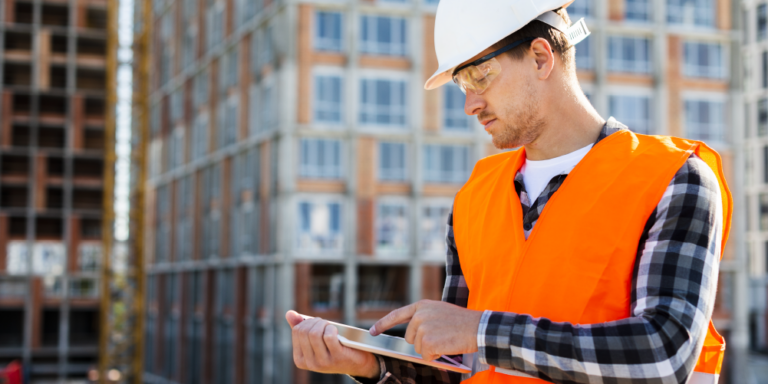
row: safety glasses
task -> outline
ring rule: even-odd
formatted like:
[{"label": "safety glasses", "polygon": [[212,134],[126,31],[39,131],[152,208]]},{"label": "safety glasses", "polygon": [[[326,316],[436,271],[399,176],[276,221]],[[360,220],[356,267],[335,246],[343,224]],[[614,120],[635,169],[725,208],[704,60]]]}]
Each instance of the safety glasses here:
[{"label": "safety glasses", "polygon": [[522,44],[535,40],[536,39],[531,37],[522,39],[514,42],[474,61],[459,67],[453,73],[453,81],[457,84],[464,94],[469,90],[476,94],[480,94],[484,93],[491,83],[498,75],[501,71],[501,66],[496,57],[501,54],[509,51]]}]

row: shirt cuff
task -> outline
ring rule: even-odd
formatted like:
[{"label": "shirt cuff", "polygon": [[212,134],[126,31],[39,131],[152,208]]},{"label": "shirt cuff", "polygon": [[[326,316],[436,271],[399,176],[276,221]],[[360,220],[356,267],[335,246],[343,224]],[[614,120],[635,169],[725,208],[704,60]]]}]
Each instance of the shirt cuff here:
[{"label": "shirt cuff", "polygon": [[351,378],[358,384],[382,384],[387,383],[392,375],[388,371],[384,360],[381,356],[374,354],[380,366],[380,377],[377,379],[372,379],[352,376],[348,375]]},{"label": "shirt cuff", "polygon": [[477,356],[480,362],[487,365],[486,356],[486,333],[490,316],[493,312],[489,310],[485,310],[482,315],[480,321],[477,332],[477,340],[478,352]]}]

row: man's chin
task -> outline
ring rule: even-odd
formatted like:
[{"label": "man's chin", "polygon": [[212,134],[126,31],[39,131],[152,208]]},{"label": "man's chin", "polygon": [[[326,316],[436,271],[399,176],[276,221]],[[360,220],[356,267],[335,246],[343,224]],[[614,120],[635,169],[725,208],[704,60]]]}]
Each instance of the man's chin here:
[{"label": "man's chin", "polygon": [[492,143],[494,147],[500,150],[512,149],[516,148],[520,146],[520,144],[515,143],[505,138],[498,137],[497,135],[492,135]]}]

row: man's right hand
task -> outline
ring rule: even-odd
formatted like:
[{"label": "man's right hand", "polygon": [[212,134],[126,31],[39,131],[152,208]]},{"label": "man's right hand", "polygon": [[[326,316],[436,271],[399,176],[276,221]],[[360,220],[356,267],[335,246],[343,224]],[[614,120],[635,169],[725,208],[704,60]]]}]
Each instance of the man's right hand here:
[{"label": "man's right hand", "polygon": [[290,310],[286,313],[286,319],[292,329],[292,341],[294,362],[298,368],[328,374],[346,374],[357,377],[363,377],[376,380],[380,375],[380,369],[377,358],[371,353],[350,348],[342,345],[338,339],[338,330],[327,321],[319,318],[304,319],[296,311]]}]

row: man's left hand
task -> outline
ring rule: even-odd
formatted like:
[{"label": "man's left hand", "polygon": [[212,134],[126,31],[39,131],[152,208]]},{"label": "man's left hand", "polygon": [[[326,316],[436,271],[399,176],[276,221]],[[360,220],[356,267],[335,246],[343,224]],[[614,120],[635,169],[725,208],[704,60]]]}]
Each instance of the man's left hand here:
[{"label": "man's left hand", "polygon": [[409,323],[405,336],[407,342],[413,344],[417,353],[421,354],[424,359],[430,361],[437,359],[442,355],[452,355],[477,352],[478,348],[477,343],[477,332],[481,317],[483,312],[469,309],[441,301],[422,300],[407,306],[394,310],[378,321],[370,328],[370,333],[376,336],[398,324]]}]

